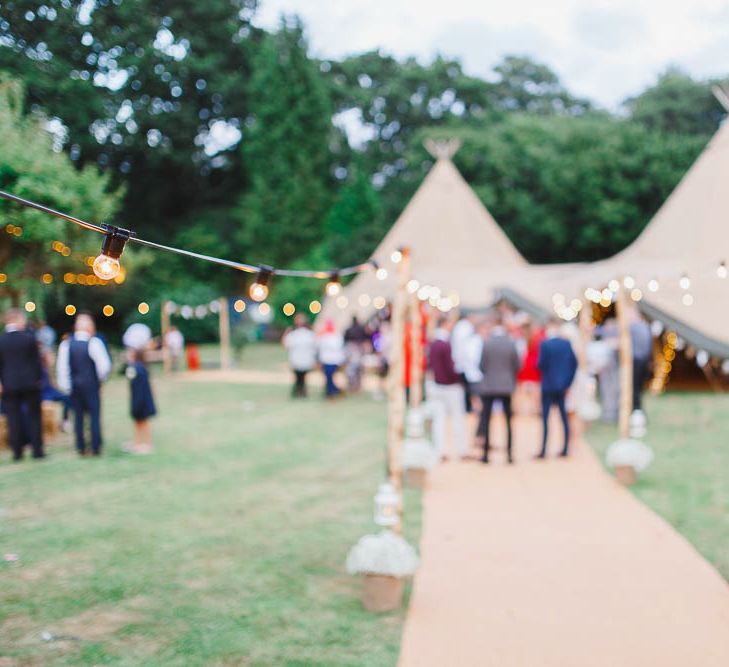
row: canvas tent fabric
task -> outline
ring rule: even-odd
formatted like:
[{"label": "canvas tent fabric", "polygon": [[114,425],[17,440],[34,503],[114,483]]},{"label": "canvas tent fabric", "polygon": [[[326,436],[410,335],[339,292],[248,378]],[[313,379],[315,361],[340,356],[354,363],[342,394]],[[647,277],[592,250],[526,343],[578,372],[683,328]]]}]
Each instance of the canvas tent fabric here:
[{"label": "canvas tent fabric", "polygon": [[408,248],[412,259],[413,275],[420,283],[438,286],[443,292],[456,291],[463,307],[478,307],[493,300],[494,279],[513,269],[527,266],[527,262],[519,253],[446,155],[440,155],[405,209],[372,255],[373,259],[388,272],[387,278],[380,281],[374,271],[361,274],[342,292],[349,302],[346,309],[337,308],[334,299],[327,299],[321,318],[333,318],[343,324],[353,313],[364,317],[371,313],[372,306],[359,306],[359,297],[364,294],[372,298],[380,296],[388,300],[392,298],[397,287],[396,267],[389,257],[400,247]]},{"label": "canvas tent fabric", "polygon": [[[410,247],[414,279],[459,294],[462,309],[486,308],[501,297],[539,317],[553,314],[553,296],[559,292],[568,301],[583,297],[586,288],[602,289],[611,281],[631,277],[643,295],[638,307],[651,319],[658,319],[692,344],[716,357],[729,358],[729,310],[724,305],[729,294],[729,278],[718,277],[717,268],[723,260],[729,262],[729,122],[725,122],[657,213],[634,242],[616,256],[598,262],[530,266],[518,252],[451,162],[449,154],[440,156],[414,196],[372,257],[388,270],[387,280],[379,281],[374,273],[360,274],[344,291],[349,307],[337,308],[333,299],[328,299],[322,315],[343,323],[353,314],[368,316],[373,306],[359,306],[359,295],[392,299],[396,288],[395,268],[389,257],[400,246]],[[684,274],[691,281],[688,289],[679,284]],[[660,286],[656,292],[651,291],[648,284],[655,279]]]},{"label": "canvas tent fabric", "polygon": [[[581,298],[587,287],[602,289],[612,280],[632,278],[643,295],[638,307],[651,319],[660,320],[692,344],[717,357],[729,358],[729,312],[723,305],[729,295],[729,278],[721,278],[716,272],[722,261],[729,261],[729,122],[725,122],[638,238],[623,251],[608,259],[588,264],[530,266],[519,273],[504,277],[500,284],[505,298],[512,291],[547,311],[552,311],[552,296],[561,292],[567,299]],[[655,280],[658,284],[657,292],[650,291],[649,284]],[[682,287],[680,283],[683,276],[689,279],[688,287]]]}]

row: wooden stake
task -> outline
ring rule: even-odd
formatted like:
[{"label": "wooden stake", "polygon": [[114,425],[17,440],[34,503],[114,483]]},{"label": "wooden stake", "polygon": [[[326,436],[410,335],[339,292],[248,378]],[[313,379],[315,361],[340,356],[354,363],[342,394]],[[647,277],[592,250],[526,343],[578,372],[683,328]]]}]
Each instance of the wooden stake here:
[{"label": "wooden stake", "polygon": [[[388,431],[387,435],[389,480],[402,498],[402,472],[400,460],[400,454],[404,428],[405,413],[404,374],[404,327],[407,308],[407,282],[409,278],[410,264],[409,253],[403,248],[401,261],[397,266],[398,284],[396,294],[392,304],[391,319],[390,367],[388,377]],[[402,507],[400,507],[400,523],[392,528],[397,533],[402,533]]]},{"label": "wooden stake", "polygon": [[161,306],[161,312],[160,316],[161,320],[161,331],[162,349],[163,369],[165,374],[169,374],[171,371],[171,358],[166,338],[170,327],[169,301],[163,300]]},{"label": "wooden stake", "polygon": [[619,335],[619,368],[620,376],[619,417],[619,433],[621,438],[629,438],[629,423],[633,400],[633,362],[632,347],[628,317],[628,297],[621,277],[620,286],[617,293],[616,307]]},{"label": "wooden stake", "polygon": [[221,297],[218,301],[220,305],[219,316],[220,357],[220,361],[221,369],[229,369],[231,365],[230,332],[230,323],[228,301],[226,297]]}]

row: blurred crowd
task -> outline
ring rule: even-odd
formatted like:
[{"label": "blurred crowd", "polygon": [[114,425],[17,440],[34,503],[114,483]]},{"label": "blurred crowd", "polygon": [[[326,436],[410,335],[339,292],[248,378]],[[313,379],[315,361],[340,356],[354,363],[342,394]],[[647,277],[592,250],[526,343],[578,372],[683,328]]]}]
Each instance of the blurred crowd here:
[{"label": "blurred crowd", "polygon": [[[506,423],[506,462],[514,463],[512,419],[515,413],[542,417],[542,436],[537,458],[547,457],[551,411],[556,410],[561,422],[561,457],[569,456],[574,416],[593,419],[599,416],[606,422],[617,422],[619,409],[619,341],[617,321],[611,318],[582,332],[575,323],[554,319],[542,325],[523,312],[501,306],[483,313],[471,313],[458,318],[422,313],[423,389],[433,417],[433,443],[440,458],[446,459],[446,442],[452,442],[456,456],[489,462],[492,448],[492,416],[501,412]],[[293,398],[308,396],[307,377],[319,369],[324,377],[324,398],[331,400],[346,393],[358,393],[362,388],[365,373],[378,378],[370,384],[375,396],[383,397],[392,344],[389,314],[384,309],[362,324],[355,316],[341,332],[332,320],[325,320],[314,332],[305,315],[297,315],[293,326],[282,337],[294,375]],[[628,316],[633,358],[632,410],[640,410],[643,386],[650,376],[653,353],[653,339],[649,325],[634,308]],[[403,339],[405,392],[409,392],[412,374],[412,333],[408,324]],[[470,413],[478,419],[467,419]]]},{"label": "blurred crowd", "polygon": [[[98,333],[92,316],[81,312],[75,317],[73,330],[64,334],[59,342],[56,331],[41,321],[31,328],[23,311],[12,308],[4,313],[5,328],[0,337],[0,411],[4,417],[5,437],[12,451],[13,460],[20,461],[28,448],[34,459],[45,459],[44,439],[56,430],[59,411],[62,431],[73,432],[76,450],[80,456],[101,456],[103,445],[101,414],[102,404],[102,388],[112,371],[112,359],[106,340]],[[130,414],[134,424],[134,439],[123,448],[134,454],[150,453],[152,449],[151,432],[149,420],[156,412],[146,364],[146,352],[151,342],[151,332],[147,326],[134,324],[125,334],[126,351],[124,369],[129,380]]]}]

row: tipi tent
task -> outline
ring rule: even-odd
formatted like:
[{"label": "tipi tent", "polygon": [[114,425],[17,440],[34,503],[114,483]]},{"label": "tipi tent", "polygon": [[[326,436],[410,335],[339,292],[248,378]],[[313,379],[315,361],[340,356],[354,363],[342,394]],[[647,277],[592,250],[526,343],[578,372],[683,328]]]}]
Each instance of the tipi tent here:
[{"label": "tipi tent", "polygon": [[345,308],[338,308],[332,298],[328,299],[323,317],[332,317],[341,321],[355,312],[365,316],[372,310],[372,299],[391,300],[396,288],[396,272],[390,258],[398,248],[408,247],[412,261],[413,275],[420,283],[437,286],[445,292],[452,290],[458,293],[462,306],[477,307],[493,301],[493,278],[528,265],[452,163],[451,158],[458,146],[454,142],[428,143],[428,148],[437,160],[409,203],[372,255],[373,259],[387,272],[387,276],[381,280],[374,271],[361,274],[344,290],[340,304],[348,303]]},{"label": "tipi tent", "polygon": [[515,275],[505,276],[501,283],[504,294],[516,294],[515,299],[525,298],[551,311],[553,294],[562,293],[568,299],[582,296],[586,287],[603,288],[609,281],[630,277],[643,295],[639,306],[650,318],[661,320],[689,342],[715,356],[729,359],[729,312],[724,306],[729,295],[729,275],[722,263],[729,260],[729,121],[722,126],[642,233],[628,248],[609,259],[589,264],[531,266]]}]

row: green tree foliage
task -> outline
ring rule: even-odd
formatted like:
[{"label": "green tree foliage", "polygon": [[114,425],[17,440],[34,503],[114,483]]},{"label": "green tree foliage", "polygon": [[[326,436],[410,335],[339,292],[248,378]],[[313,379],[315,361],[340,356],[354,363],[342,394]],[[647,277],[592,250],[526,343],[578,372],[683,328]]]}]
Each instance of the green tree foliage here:
[{"label": "green tree foliage", "polygon": [[242,146],[243,163],[251,184],[241,199],[235,212],[238,228],[234,235],[234,242],[251,260],[278,265],[285,265],[303,256],[321,239],[325,218],[332,200],[332,188],[330,144],[335,134],[331,122],[332,106],[322,75],[316,65],[308,57],[302,27],[298,20],[282,22],[278,32],[264,38],[253,61],[253,76],[249,83],[250,113],[246,121]]},{"label": "green tree foliage", "polygon": [[342,187],[329,213],[325,226],[327,248],[329,260],[337,265],[348,266],[366,261],[387,230],[379,226],[381,206],[379,197],[371,182],[370,177],[361,169],[353,168],[348,180]]},{"label": "green tree foliage", "polygon": [[[622,249],[635,238],[662,203],[704,146],[704,138],[684,135],[665,135],[628,120],[620,120],[604,114],[590,114],[580,118],[542,117],[525,114],[512,114],[492,126],[423,132],[429,136],[458,136],[464,145],[454,158],[457,166],[521,252],[532,262],[587,261],[606,257]],[[423,156],[418,152],[412,159],[416,163]]]},{"label": "green tree foliage", "polygon": [[[80,216],[99,221],[108,221],[113,218],[121,199],[123,191],[109,192],[109,177],[100,175],[93,165],[78,170],[68,157],[54,146],[56,140],[49,130],[48,119],[38,113],[26,116],[23,111],[24,97],[23,85],[16,81],[0,78],[0,188],[59,210],[77,212]],[[98,255],[102,237],[32,209],[24,208],[3,200],[0,204],[0,219],[3,228],[0,234],[0,266],[8,278],[2,289],[16,302],[22,297],[41,298],[43,293],[55,289],[64,289],[62,278],[64,272],[90,272],[84,261],[89,254]],[[71,250],[67,256],[52,250],[52,241],[60,241]],[[43,285],[40,278],[45,272],[54,276],[52,285]],[[7,232],[18,226],[23,230],[19,236]]]},{"label": "green tree foliage", "polygon": [[636,97],[626,101],[626,106],[634,120],[649,128],[668,134],[686,134],[702,136],[707,139],[716,129],[725,112],[711,91],[711,82],[697,81],[687,74],[676,68],[671,68],[661,75],[656,83]]},{"label": "green tree foliage", "polygon": [[237,151],[233,150],[239,121],[246,116],[247,102],[245,80],[250,73],[248,45],[255,33],[249,22],[256,4],[255,0],[100,0],[92,3],[85,0],[17,0],[0,4],[0,68],[26,81],[27,100],[61,121],[67,130],[66,149],[78,165],[94,163],[113,172],[115,181],[129,184],[123,215],[130,225],[156,238],[166,238],[182,216],[203,199],[214,197],[240,179]]},{"label": "green tree foliage", "polygon": [[581,115],[591,109],[590,101],[573,96],[563,85],[556,74],[549,67],[526,56],[507,55],[493,70],[498,78],[489,91],[488,98],[493,106],[504,111],[527,112],[540,115]]},{"label": "green tree foliage", "polygon": [[376,223],[379,230],[386,229],[399,213],[420,182],[430,163],[426,156],[415,166],[406,157],[412,154],[416,135],[424,128],[475,125],[497,122],[504,114],[517,111],[526,111],[543,115],[579,115],[589,110],[590,104],[569,94],[551,69],[526,57],[508,56],[494,68],[494,82],[489,82],[465,74],[459,61],[439,57],[427,66],[412,58],[401,62],[375,51],[347,58],[340,63],[330,63],[337,111],[356,115],[371,137],[363,148],[361,162],[373,176],[376,185],[380,188],[383,205],[380,219]]}]

